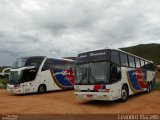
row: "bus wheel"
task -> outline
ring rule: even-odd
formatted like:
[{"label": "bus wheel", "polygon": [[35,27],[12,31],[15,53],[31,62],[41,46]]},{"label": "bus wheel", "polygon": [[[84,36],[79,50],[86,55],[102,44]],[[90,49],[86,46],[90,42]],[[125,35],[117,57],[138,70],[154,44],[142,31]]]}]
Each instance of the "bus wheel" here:
[{"label": "bus wheel", "polygon": [[128,98],[128,90],[124,85],[121,91],[121,100],[122,102],[126,102]]},{"label": "bus wheel", "polygon": [[38,93],[40,93],[41,94],[46,92],[46,86],[44,85],[40,85],[38,88]]},{"label": "bus wheel", "polygon": [[152,87],[150,83],[148,81],[147,92],[147,93],[151,92]]}]

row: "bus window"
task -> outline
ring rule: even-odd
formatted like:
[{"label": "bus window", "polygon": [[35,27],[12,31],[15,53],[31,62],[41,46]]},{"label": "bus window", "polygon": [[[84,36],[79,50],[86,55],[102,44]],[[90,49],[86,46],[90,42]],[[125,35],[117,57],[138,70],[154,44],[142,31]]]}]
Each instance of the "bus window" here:
[{"label": "bus window", "polygon": [[90,77],[89,75],[90,79],[89,81],[92,85],[93,83],[96,84],[102,84],[109,83],[109,63],[107,62],[100,62],[96,63],[91,63],[90,66]]},{"label": "bus window", "polygon": [[128,66],[128,62],[127,55],[123,53],[120,53],[121,64],[122,66],[126,66],[127,67]]},{"label": "bus window", "polygon": [[74,71],[73,72],[74,67],[74,63],[68,63],[70,62],[66,63],[65,64],[65,70],[70,70],[70,75],[73,75]]},{"label": "bus window", "polygon": [[129,55],[128,57],[129,59],[129,66],[131,67],[135,67],[135,64],[134,57]]},{"label": "bus window", "polygon": [[112,64],[111,65],[111,77],[110,75],[111,82],[115,82],[121,79],[121,71],[120,67],[116,66],[118,65]]},{"label": "bus window", "polygon": [[74,68],[74,64],[72,63],[65,63],[65,70],[69,70],[70,68]]},{"label": "bus window", "polygon": [[144,60],[140,60],[141,66],[141,68],[144,68],[145,62],[144,64]]},{"label": "bus window", "polygon": [[148,70],[148,64],[150,64],[146,61],[145,60],[145,64],[144,68]]},{"label": "bus window", "polygon": [[148,69],[151,71],[154,71],[154,64],[153,63],[149,63],[148,65]]},{"label": "bus window", "polygon": [[53,67],[54,61],[50,59],[47,59],[44,64],[42,70],[42,71],[49,70],[52,65]]},{"label": "bus window", "polygon": [[76,72],[75,70],[76,76],[75,84],[88,84],[88,72],[89,64],[80,64],[76,66]]},{"label": "bus window", "polygon": [[21,59],[17,59],[13,64],[11,67],[13,69],[17,69],[25,66],[27,59],[25,58]]},{"label": "bus window", "polygon": [[63,61],[55,61],[54,66],[54,68],[59,69],[63,69],[64,71],[65,67],[65,62]]},{"label": "bus window", "polygon": [[39,66],[40,66],[43,59],[44,58],[29,58],[27,61],[25,66],[36,66],[34,67],[39,68]]},{"label": "bus window", "polygon": [[49,59],[47,59],[44,64],[42,70],[43,71],[48,70],[50,68],[50,64]]},{"label": "bus window", "polygon": [[140,68],[140,60],[137,58],[135,58],[136,68]]},{"label": "bus window", "polygon": [[120,65],[119,55],[118,51],[111,51],[111,61],[117,64],[118,65]]}]

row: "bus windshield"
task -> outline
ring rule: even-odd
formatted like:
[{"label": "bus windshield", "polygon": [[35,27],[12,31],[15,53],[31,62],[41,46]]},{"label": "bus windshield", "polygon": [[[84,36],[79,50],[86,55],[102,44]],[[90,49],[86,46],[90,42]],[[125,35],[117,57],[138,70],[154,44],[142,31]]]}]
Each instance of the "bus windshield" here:
[{"label": "bus windshield", "polygon": [[16,69],[27,66],[33,66],[39,68],[40,65],[43,59],[44,58],[40,58],[33,57],[29,58],[24,58],[18,59],[13,63],[12,68],[12,69]]},{"label": "bus windshield", "polygon": [[12,71],[11,70],[9,79],[8,83],[11,84],[20,84],[21,82],[22,72],[22,70],[19,74],[18,71]]},{"label": "bus windshield", "polygon": [[109,62],[93,62],[95,63],[80,64],[76,66],[76,77],[75,84],[79,84],[81,85],[85,84],[85,85],[89,84],[87,85],[96,84],[104,84],[109,83],[109,73],[110,69],[109,65],[110,66]]},{"label": "bus windshield", "polygon": [[19,68],[24,67],[27,59],[18,59],[13,63],[12,68],[12,69],[16,69]]},{"label": "bus windshield", "polygon": [[[31,81],[35,79],[36,75],[41,64],[44,58],[45,57],[28,57],[30,58],[25,58],[17,59],[15,63],[12,66],[12,68],[10,72],[9,83],[10,84],[19,84],[25,82]],[[19,68],[23,68],[21,67],[25,67],[27,68],[16,70]]]}]

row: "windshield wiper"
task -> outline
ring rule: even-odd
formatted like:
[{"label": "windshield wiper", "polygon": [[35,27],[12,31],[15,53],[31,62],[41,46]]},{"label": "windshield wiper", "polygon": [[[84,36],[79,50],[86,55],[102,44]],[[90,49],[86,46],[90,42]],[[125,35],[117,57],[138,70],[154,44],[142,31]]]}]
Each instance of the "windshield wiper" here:
[{"label": "windshield wiper", "polygon": [[97,82],[94,76],[92,75],[91,70],[90,68],[89,71],[89,75],[90,77],[89,82],[92,83],[91,80],[95,81],[94,82],[94,83],[98,83]]},{"label": "windshield wiper", "polygon": [[79,83],[81,83],[84,79],[85,81],[86,76],[87,78],[87,73],[88,71],[86,67],[85,70],[84,74],[82,69],[82,77]]}]

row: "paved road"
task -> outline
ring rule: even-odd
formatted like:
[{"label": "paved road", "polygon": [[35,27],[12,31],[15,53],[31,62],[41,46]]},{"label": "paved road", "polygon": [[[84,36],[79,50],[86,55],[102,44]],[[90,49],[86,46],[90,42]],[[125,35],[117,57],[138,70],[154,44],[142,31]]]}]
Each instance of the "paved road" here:
[{"label": "paved road", "polygon": [[62,91],[52,92],[44,94],[39,94],[19,95],[12,95],[10,94],[5,90],[0,89],[0,113],[19,114],[119,114],[117,113],[126,114],[149,114],[160,114],[160,91],[152,91],[152,92],[148,94],[144,93],[129,97],[128,101],[124,103],[121,103],[116,101],[112,102],[102,101],[87,101],[75,99],[75,97],[73,93],[73,90],[67,91]]}]

